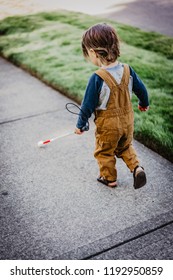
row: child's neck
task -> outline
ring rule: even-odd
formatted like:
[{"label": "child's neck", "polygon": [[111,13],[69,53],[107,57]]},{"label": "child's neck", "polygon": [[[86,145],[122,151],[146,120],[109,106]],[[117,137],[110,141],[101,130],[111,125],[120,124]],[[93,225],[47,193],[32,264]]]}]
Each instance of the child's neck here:
[{"label": "child's neck", "polygon": [[117,65],[118,65],[118,61],[116,61],[112,63],[105,65],[107,64],[101,64],[101,68],[105,68],[103,69],[107,68],[111,68]]}]

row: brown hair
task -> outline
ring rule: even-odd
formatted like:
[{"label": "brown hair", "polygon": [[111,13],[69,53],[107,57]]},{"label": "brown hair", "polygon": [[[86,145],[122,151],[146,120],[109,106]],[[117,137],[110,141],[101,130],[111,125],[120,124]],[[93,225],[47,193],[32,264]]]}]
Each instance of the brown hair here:
[{"label": "brown hair", "polygon": [[114,28],[109,25],[105,23],[102,23],[94,25],[84,32],[82,39],[82,49],[84,57],[88,58],[88,50],[92,48],[95,52],[97,56],[101,61],[102,62],[110,63],[111,62],[115,62],[120,55],[119,45],[119,41],[118,37]]}]

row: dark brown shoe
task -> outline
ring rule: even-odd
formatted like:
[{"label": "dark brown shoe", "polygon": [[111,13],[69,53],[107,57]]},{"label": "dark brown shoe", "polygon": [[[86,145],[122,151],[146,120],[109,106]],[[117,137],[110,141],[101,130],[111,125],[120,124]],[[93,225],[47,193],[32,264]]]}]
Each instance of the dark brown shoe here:
[{"label": "dark brown shoe", "polygon": [[[146,175],[144,171],[144,168],[140,166],[136,166],[133,173],[134,183],[134,188],[137,189],[141,188],[142,187],[146,184],[147,180],[146,179]],[[139,171],[136,169],[140,168],[140,170]]]},{"label": "dark brown shoe", "polygon": [[[103,184],[109,187],[112,187],[113,188],[117,186],[117,182],[115,181],[111,181],[104,179],[106,178],[100,177],[96,179],[98,180],[96,181],[98,181]],[[114,183],[116,184],[111,184]]]}]

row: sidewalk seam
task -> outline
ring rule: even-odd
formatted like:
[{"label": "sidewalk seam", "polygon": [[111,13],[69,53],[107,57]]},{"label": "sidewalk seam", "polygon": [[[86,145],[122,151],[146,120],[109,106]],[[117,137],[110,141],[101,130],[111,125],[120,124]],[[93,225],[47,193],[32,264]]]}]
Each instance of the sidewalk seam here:
[{"label": "sidewalk seam", "polygon": [[82,259],[83,260],[87,260],[92,259],[92,258],[100,255],[111,250],[121,246],[138,239],[149,234],[154,232],[167,226],[173,224],[173,220],[171,221],[166,223],[151,230],[149,230],[143,233],[131,238],[119,243],[108,248],[96,253],[91,255],[87,257]]},{"label": "sidewalk seam", "polygon": [[15,122],[26,119],[31,118],[37,117],[40,116],[47,114],[55,113],[56,112],[60,112],[64,110],[51,110],[53,111],[49,111],[35,114],[26,116],[22,116],[14,119],[4,120],[5,121],[0,121],[0,125],[6,124],[9,123]]}]

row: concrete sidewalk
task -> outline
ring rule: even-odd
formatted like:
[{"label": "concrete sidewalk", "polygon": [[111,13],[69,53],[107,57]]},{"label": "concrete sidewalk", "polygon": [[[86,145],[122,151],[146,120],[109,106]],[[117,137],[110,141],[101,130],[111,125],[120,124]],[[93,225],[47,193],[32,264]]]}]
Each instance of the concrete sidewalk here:
[{"label": "concrete sidewalk", "polygon": [[81,137],[75,134],[56,141],[43,149],[37,148],[37,142],[58,135],[74,130],[76,118],[65,110],[65,105],[70,100],[23,71],[3,59],[0,59],[0,134],[1,147],[0,160],[1,164],[0,171],[0,259],[173,259],[173,238],[172,234],[173,228],[173,190],[172,186],[173,176],[173,165],[163,158],[134,140],[135,147],[146,170],[148,182],[144,189],[134,190],[132,176],[122,161],[118,159],[118,186],[115,190],[99,184],[96,180],[98,173],[97,165],[93,157],[94,143],[94,128],[92,124],[90,131],[85,133]]}]

